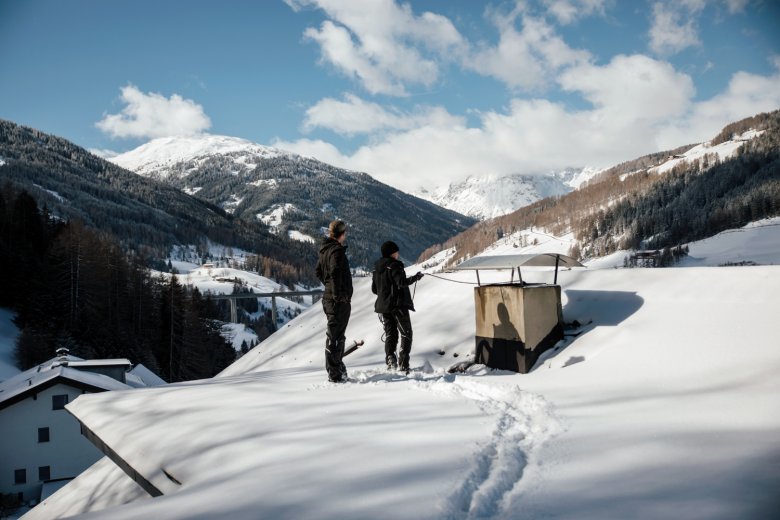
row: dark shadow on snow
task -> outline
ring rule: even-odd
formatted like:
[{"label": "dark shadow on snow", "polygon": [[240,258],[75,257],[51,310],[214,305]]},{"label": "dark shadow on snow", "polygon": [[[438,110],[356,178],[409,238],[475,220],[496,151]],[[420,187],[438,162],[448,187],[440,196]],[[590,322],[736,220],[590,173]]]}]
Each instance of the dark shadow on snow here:
[{"label": "dark shadow on snow", "polygon": [[[560,355],[580,338],[600,326],[613,327],[617,326],[639,310],[644,303],[644,299],[635,292],[625,291],[565,290],[567,302],[563,309],[564,323],[571,324],[577,321],[581,326],[575,327],[567,326],[564,331],[565,338],[551,349],[541,355],[531,371],[538,369],[545,361]],[[563,368],[585,361],[583,356],[572,356],[564,363]]]}]

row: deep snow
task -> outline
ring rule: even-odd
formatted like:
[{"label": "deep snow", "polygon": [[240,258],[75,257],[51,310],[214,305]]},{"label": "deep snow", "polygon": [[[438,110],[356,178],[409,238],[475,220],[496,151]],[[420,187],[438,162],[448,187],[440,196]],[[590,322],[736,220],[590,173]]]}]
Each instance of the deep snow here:
[{"label": "deep snow", "polygon": [[[354,381],[345,385],[326,384],[323,367],[324,315],[316,304],[214,379],[130,392],[115,392],[82,396],[67,407],[165,493],[164,497],[125,504],[137,486],[125,477],[86,508],[97,518],[427,518],[667,518],[700,519],[770,518],[780,510],[777,492],[780,479],[780,355],[774,327],[780,284],[780,266],[600,269],[592,267],[560,272],[565,320],[592,321],[579,336],[562,342],[525,375],[481,369],[453,377],[443,369],[474,351],[473,272],[449,273],[421,279],[415,293],[413,372],[409,378],[384,372],[380,331],[367,278],[356,280],[348,338],[365,338],[367,344],[345,360]],[[105,464],[82,474],[80,487],[66,486],[28,516],[42,519],[83,503],[89,485],[118,475]],[[760,250],[766,263],[780,260],[780,226],[764,225],[710,239],[708,264],[726,263],[716,256],[753,232],[763,233]],[[527,270],[525,280],[550,280],[549,270]],[[482,280],[506,281],[508,272],[482,273]],[[163,468],[181,482],[181,487],[163,475]]]}]

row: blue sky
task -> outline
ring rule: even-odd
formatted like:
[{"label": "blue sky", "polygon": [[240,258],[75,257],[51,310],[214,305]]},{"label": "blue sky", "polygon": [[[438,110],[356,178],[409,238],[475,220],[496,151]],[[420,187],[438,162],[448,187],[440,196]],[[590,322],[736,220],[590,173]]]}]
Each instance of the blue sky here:
[{"label": "blue sky", "polygon": [[203,132],[235,136],[313,156],[337,165],[367,172],[385,182],[409,190],[431,187],[472,175],[543,172],[570,166],[605,167],[641,154],[708,139],[729,121],[780,107],[780,7],[772,0],[679,0],[675,1],[539,0],[499,2],[358,0],[172,1],[72,1],[0,0],[0,117],[59,135],[90,149],[122,153],[156,137]]}]

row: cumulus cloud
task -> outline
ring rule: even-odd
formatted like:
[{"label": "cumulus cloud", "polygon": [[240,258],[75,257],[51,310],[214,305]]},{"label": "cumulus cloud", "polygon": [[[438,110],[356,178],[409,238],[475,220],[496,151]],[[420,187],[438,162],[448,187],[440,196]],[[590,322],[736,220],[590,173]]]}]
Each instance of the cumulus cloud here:
[{"label": "cumulus cloud", "polygon": [[205,131],[212,125],[202,106],[175,93],[169,99],[158,93],[145,93],[132,84],[121,88],[121,101],[126,105],[118,114],[107,114],[94,125],[105,133],[115,138],[154,138],[177,135],[192,135]]},{"label": "cumulus cloud", "polygon": [[394,0],[379,0],[368,2],[361,0],[285,0],[293,9],[299,10],[305,7],[315,7],[323,10],[330,19],[322,23],[319,28],[307,28],[304,36],[320,45],[322,62],[332,65],[341,72],[360,81],[364,88],[372,94],[406,95],[408,85],[430,86],[439,79],[439,64],[436,57],[448,52],[456,53],[465,44],[460,34],[446,17],[428,12],[416,16],[409,5],[398,5]]},{"label": "cumulus cloud", "polygon": [[687,75],[676,71],[671,64],[642,55],[617,55],[607,65],[601,66],[586,64],[570,68],[563,72],[558,81],[565,90],[578,92],[593,105],[601,120],[607,120],[613,123],[630,124],[635,121],[662,121],[678,114],[686,108],[695,91],[692,79]]},{"label": "cumulus cloud", "polygon": [[[780,106],[780,72],[764,76],[740,72],[733,75],[727,89],[707,100],[697,100],[693,79],[661,58],[639,54],[615,56],[603,64],[587,51],[569,46],[553,24],[571,24],[586,16],[603,14],[610,0],[540,0],[536,5],[518,0],[510,9],[487,9],[486,14],[497,30],[498,41],[472,43],[463,38],[446,18],[428,13],[416,16],[408,5],[388,0],[286,0],[295,10],[310,6],[325,11],[329,19],[317,28],[307,30],[307,37],[321,45],[323,61],[354,77],[370,93],[406,95],[409,84],[433,85],[444,62],[459,65],[462,69],[498,79],[516,94],[501,110],[469,111],[472,123],[440,106],[421,105],[405,110],[369,101],[353,94],[322,99],[307,110],[302,126],[305,133],[324,128],[344,136],[368,136],[365,144],[347,154],[323,139],[277,140],[275,146],[314,157],[351,170],[364,171],[386,183],[408,191],[441,186],[469,176],[542,173],[573,166],[608,167],[637,156],[711,138],[727,123]],[[669,55],[698,44],[697,21],[709,0],[657,0],[653,6],[650,46],[658,55]],[[585,103],[575,108],[562,101],[543,99],[539,92],[555,88]],[[732,13],[744,7],[744,0],[717,0]],[[773,58],[780,71],[780,58]],[[521,98],[519,91],[532,94]]]},{"label": "cumulus cloud", "polygon": [[[620,55],[603,65],[582,64],[561,74],[558,80],[563,89],[582,96],[590,106],[576,110],[559,103],[543,99],[513,99],[506,108],[478,113],[478,122],[468,127],[456,114],[441,115],[440,122],[450,119],[458,124],[436,124],[418,120],[407,128],[397,122],[409,115],[384,110],[380,106],[369,107],[377,116],[390,118],[390,122],[381,124],[382,134],[373,134],[369,143],[348,154],[321,140],[277,141],[275,146],[318,158],[344,168],[367,172],[383,182],[411,192],[423,187],[432,188],[461,180],[470,175],[543,173],[571,166],[607,167],[649,153],[712,138],[726,123],[780,107],[780,92],[774,85],[780,84],[780,72],[765,76],[741,72],[734,74],[726,90],[706,100],[696,101],[692,79],[666,62],[640,55]],[[363,101],[346,96],[344,103],[361,111]]]},{"label": "cumulus cloud", "polygon": [[319,128],[325,128],[340,134],[350,136],[361,134],[369,134],[389,130],[406,130],[426,126],[448,127],[465,124],[465,119],[449,114],[443,107],[431,106],[417,106],[412,112],[405,112],[395,108],[387,108],[376,103],[368,102],[352,94],[346,94],[343,100],[327,98],[321,100],[306,111],[303,128],[306,132]]},{"label": "cumulus cloud", "polygon": [[698,15],[703,9],[705,5],[704,0],[678,0],[670,2],[658,2],[653,5],[652,24],[649,32],[650,44],[650,49],[658,55],[669,55],[677,53],[691,46],[697,46],[701,44],[698,36],[697,19]]},{"label": "cumulus cloud", "polygon": [[[318,44],[321,51],[321,62],[332,66],[345,75],[356,80],[368,93],[402,96],[407,95],[410,85],[432,86],[438,81],[443,65],[454,63],[468,70],[497,79],[514,89],[537,90],[547,86],[555,72],[568,65],[590,60],[589,52],[569,47],[544,18],[532,16],[524,3],[520,1],[508,12],[489,8],[487,15],[498,31],[498,41],[472,43],[463,37],[448,18],[431,12],[416,15],[408,4],[398,4],[393,0],[285,0],[294,10],[310,7],[322,9],[329,18],[316,28],[310,27],[304,33],[305,38]],[[555,17],[570,22],[577,17],[604,10],[604,0],[570,0],[565,5],[549,2],[548,7]]]},{"label": "cumulus cloud", "polygon": [[661,148],[670,148],[683,143],[704,141],[712,138],[714,133],[729,123],[759,113],[780,109],[780,91],[777,87],[780,83],[780,62],[772,75],[764,76],[739,71],[733,75],[725,91],[718,94],[707,100],[692,104],[682,116],[671,120],[659,134],[658,143]]},{"label": "cumulus cloud", "polygon": [[603,15],[605,11],[606,0],[544,0],[544,4],[550,14],[561,24],[566,25],[573,23],[580,19],[597,14]]},{"label": "cumulus cloud", "polygon": [[[539,90],[548,85],[555,73],[565,67],[586,62],[592,57],[587,51],[573,49],[542,19],[516,12],[511,16],[494,15],[493,20],[500,33],[499,42],[494,46],[482,46],[472,51],[464,61],[466,67],[479,73],[497,78],[512,88],[526,90]],[[522,30],[516,28],[517,18],[521,20]]]}]

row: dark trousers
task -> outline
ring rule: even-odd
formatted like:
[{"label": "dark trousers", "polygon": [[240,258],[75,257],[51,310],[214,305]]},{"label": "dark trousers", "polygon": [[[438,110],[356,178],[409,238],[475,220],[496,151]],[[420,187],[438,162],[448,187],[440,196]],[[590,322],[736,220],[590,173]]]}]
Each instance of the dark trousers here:
[{"label": "dark trousers", "polygon": [[351,310],[351,303],[339,302],[329,299],[323,299],[322,302],[325,313],[327,317],[327,327],[325,353],[325,364],[329,379],[332,381],[340,381],[346,377],[347,373],[346,368],[342,360],[345,346],[345,332],[349,321]]},{"label": "dark trousers", "polygon": [[381,313],[384,328],[386,361],[390,364],[392,360],[396,360],[396,349],[398,344],[399,336],[401,341],[398,359],[398,367],[403,370],[408,370],[413,333],[408,309],[395,309],[390,313]]}]

